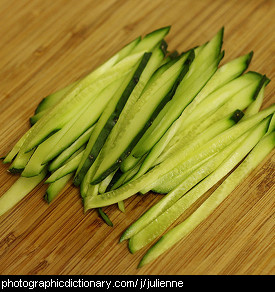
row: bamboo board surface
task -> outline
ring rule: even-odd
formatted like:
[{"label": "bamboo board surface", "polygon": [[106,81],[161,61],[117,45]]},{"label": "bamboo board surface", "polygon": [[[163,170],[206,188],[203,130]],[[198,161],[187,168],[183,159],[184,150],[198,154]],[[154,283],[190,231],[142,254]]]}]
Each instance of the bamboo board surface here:
[{"label": "bamboo board surface", "polygon": [[[274,102],[274,60],[275,2],[256,0],[229,1],[215,0],[192,1],[186,0],[55,0],[0,0],[0,119],[1,123],[0,138],[0,155],[5,155],[29,127],[29,119],[42,98],[86,74],[106,60],[125,44],[137,37],[163,26],[173,25],[166,39],[171,50],[176,49],[180,52],[209,40],[221,27],[225,27],[224,43],[225,55],[222,63],[253,50],[254,56],[249,69],[266,75],[273,80],[266,88],[263,109]],[[140,251],[133,255],[128,250],[126,242],[118,243],[121,233],[150,206],[159,199],[159,195],[134,196],[125,201],[126,213],[121,213],[116,206],[110,206],[106,210],[114,224],[112,228],[103,223],[94,210],[84,214],[78,190],[70,184],[50,206],[43,199],[46,186],[41,184],[14,208],[0,217],[0,274],[119,274],[123,275],[178,274],[274,274],[274,233],[274,150],[249,176],[215,211],[212,215],[189,235],[151,264],[140,269],[137,266],[146,249]],[[8,165],[0,164],[0,196],[10,187],[17,177],[7,172]]]}]

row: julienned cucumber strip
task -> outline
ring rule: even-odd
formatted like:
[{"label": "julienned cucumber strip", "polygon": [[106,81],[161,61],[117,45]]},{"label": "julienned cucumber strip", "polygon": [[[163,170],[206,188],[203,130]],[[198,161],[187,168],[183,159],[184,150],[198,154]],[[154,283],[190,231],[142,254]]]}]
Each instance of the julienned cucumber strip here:
[{"label": "julienned cucumber strip", "polygon": [[[101,121],[95,130],[94,137],[89,142],[87,146],[87,150],[83,157],[83,161],[81,162],[76,174],[74,181],[75,185],[80,185],[87,171],[95,159],[90,153],[95,145],[97,148],[102,146],[106,139],[105,131],[101,132],[104,137],[98,141],[100,145],[97,146],[97,138],[101,131],[105,125],[105,121]],[[151,52],[163,39],[170,29],[170,27],[166,27],[155,31],[147,35],[140,41],[138,45],[132,53]],[[134,78],[137,82],[140,77],[140,73],[138,77],[139,78]],[[98,153],[98,149],[95,149],[96,157]],[[91,163],[88,156],[93,157]],[[108,128],[107,130],[108,134],[109,132]],[[106,118],[108,119],[108,114]]]},{"label": "julienned cucumber strip", "polygon": [[127,117],[127,123],[119,133],[111,145],[106,147],[107,149],[103,146],[99,159],[99,166],[92,180],[92,183],[97,183],[115,168],[119,167],[119,164],[124,160],[146,130],[150,125],[154,118],[163,106],[159,106],[167,95],[172,91],[174,87],[176,88],[179,82],[178,79],[180,79],[188,72],[189,66],[194,57],[193,50],[182,56],[181,58],[168,69],[155,81],[146,86],[142,94],[132,108]]},{"label": "julienned cucumber strip", "polygon": [[53,182],[49,184],[49,186],[46,191],[44,198],[48,203],[51,203],[60,193],[71,179],[73,177],[73,173],[70,173],[66,175],[58,180]]},{"label": "julienned cucumber strip", "polygon": [[2,215],[6,212],[13,207],[27,195],[46,177],[47,173],[47,169],[45,167],[44,169],[38,176],[31,178],[29,178],[19,177],[17,181],[13,184],[9,190],[0,197],[0,216]]},{"label": "julienned cucumber strip", "polygon": [[84,148],[82,149],[80,148],[79,150],[75,152],[75,156],[73,157],[71,157],[71,159],[59,168],[53,172],[50,176],[45,182],[46,183],[52,183],[58,180],[66,175],[70,173],[74,173],[74,172],[77,168],[80,162],[84,152]]},{"label": "julienned cucumber strip", "polygon": [[[127,183],[118,189],[96,196],[84,198],[84,209],[87,210],[93,208],[100,207],[113,204],[126,199],[153,183],[156,179],[165,174],[186,159],[191,155],[195,155],[202,152],[200,148],[193,152],[191,146],[187,152],[186,147],[182,152],[181,149],[182,145],[179,145],[177,149],[162,163],[158,165],[139,178],[131,182]],[[202,147],[205,149],[205,155],[209,155],[219,151],[228,145],[258,123],[271,114],[273,114],[275,110],[275,105],[272,105],[247,119],[240,122],[217,136],[212,139]]]},{"label": "julienned cucumber strip", "polygon": [[55,105],[72,89],[79,81],[76,81],[68,85],[64,88],[60,89],[54,93],[51,94],[42,99],[42,100],[38,105],[35,111],[35,115],[39,114],[40,113],[49,109]]},{"label": "julienned cucumber strip", "polygon": [[[204,131],[199,135],[191,140],[181,147],[181,151],[191,149],[194,151],[205,144],[211,139],[233,126],[235,124],[239,122],[243,116],[242,112],[238,110],[234,111],[236,112],[230,114],[229,116],[225,118],[220,120],[214,124]],[[138,172],[132,179],[132,181],[136,179],[146,172],[149,168],[151,164],[150,161],[151,156],[148,156],[145,159],[140,168]],[[197,160],[200,159],[200,155],[196,155],[194,160],[185,167],[189,167],[201,161]],[[142,192],[146,192],[150,190],[148,187],[152,187],[151,184],[150,186],[146,186]],[[154,186],[159,184],[159,180],[163,180],[161,176],[159,179],[154,182]],[[168,171],[166,178],[168,174],[169,178],[174,180],[174,173],[170,178]],[[146,163],[148,158],[149,157],[149,162],[150,164]],[[206,158],[202,157],[201,160]]]},{"label": "julienned cucumber strip", "polygon": [[74,184],[78,186],[82,181],[84,177],[89,169],[94,163],[111,130],[114,126],[125,104],[131,93],[137,84],[140,76],[142,72],[146,66],[150,58],[151,53],[145,53],[141,59],[136,65],[134,70],[124,78],[122,86],[113,94],[112,98],[99,119],[93,132],[93,134],[89,140],[81,162],[77,170],[74,180]]},{"label": "julienned cucumber strip", "polygon": [[[108,153],[112,153],[111,150],[113,150],[113,144],[115,143],[117,137],[124,128],[123,127],[124,122],[128,115],[131,111],[134,106],[139,99],[141,94],[151,77],[160,65],[163,60],[165,53],[163,49],[161,44],[154,49],[150,58],[144,69],[138,79],[138,83],[130,94],[122,110],[117,117],[117,121],[111,130],[102,148],[101,154],[97,158],[97,165],[99,165],[99,161],[103,160],[102,153],[106,152]],[[117,167],[113,167],[113,169],[109,169],[104,176],[105,176],[112,172],[112,170]],[[110,146],[112,149],[109,150]]]},{"label": "julienned cucumber strip", "polygon": [[122,241],[131,237],[138,233],[148,225],[156,218],[179,200],[182,196],[203,179],[217,168],[244,140],[248,135],[245,133],[231,144],[224,149],[220,152],[201,162],[190,168],[185,170],[185,174],[180,183],[158,202],[144,213],[141,217],[125,230],[120,239]]},{"label": "julienned cucumber strip", "polygon": [[87,130],[77,139],[67,148],[54,159],[49,165],[49,171],[54,171],[63,165],[64,162],[74,153],[86,143],[89,139],[95,126],[94,124],[92,127],[91,127]]},{"label": "julienned cucumber strip", "polygon": [[133,151],[133,156],[137,157],[141,156],[151,149],[155,143],[159,140],[166,130],[179,116],[184,109],[193,99],[215,72],[221,59],[221,49],[223,37],[223,29],[217,33],[215,37],[206,44],[199,52],[192,63],[188,72],[179,85],[173,98],[173,102],[170,104],[169,109],[160,122],[157,118],[139,141]]},{"label": "julienned cucumber strip", "polygon": [[[267,79],[265,76],[261,76],[260,74],[250,73],[251,77],[255,76],[255,80],[249,85],[246,87],[244,83],[244,88],[231,96],[223,105],[217,108],[216,103],[219,103],[219,101],[210,100],[210,102],[202,108],[204,111],[207,106],[208,108],[208,113],[200,118],[199,112],[195,109],[191,114],[187,116],[187,119],[183,120],[180,126],[183,128],[184,124],[186,129],[179,130],[166,145],[162,152],[155,161],[153,165],[158,164],[166,159],[174,149],[180,141],[188,141],[194,139],[194,138],[219,120],[238,108],[240,110],[245,110],[247,106],[254,102],[255,94],[257,94],[259,88],[265,87],[265,85],[261,82]],[[219,99],[221,95],[217,95],[217,99]],[[250,75],[245,75],[248,77]],[[209,98],[213,95],[211,94]],[[207,101],[207,98],[204,100]]]},{"label": "julienned cucumber strip", "polygon": [[211,195],[208,199],[207,199],[184,221],[169,231],[158,240],[147,252],[140,262],[139,267],[143,266],[154,260],[190,233],[212,213],[230,194],[240,183],[244,181],[247,177],[266,157],[275,147],[275,132],[273,131],[268,135],[263,137],[259,142],[252,150],[245,159],[224,181]]},{"label": "julienned cucumber strip", "polygon": [[[130,43],[123,48],[116,54],[107,61],[84,78],[78,84],[78,85],[73,87],[60,102],[61,105],[55,106],[55,110],[51,110],[51,114],[47,115],[43,115],[41,119],[22,136],[11,151],[7,158],[6,162],[10,161],[16,155],[23,145],[27,147],[28,144],[37,133],[39,133],[44,124],[51,118],[57,116],[55,115],[60,114],[60,110],[63,109],[66,103],[70,103],[72,99],[80,93],[82,89],[83,89],[96,80],[101,76],[103,76],[103,84],[105,80],[105,86],[107,80],[112,81],[115,76],[116,71],[121,69],[125,70],[129,64],[129,58],[126,58],[127,60],[123,62],[119,62],[124,58],[129,55],[132,50],[137,44],[140,40],[140,37]],[[112,66],[118,62],[121,63],[114,68],[116,69],[111,69]],[[111,78],[107,78],[106,74],[104,75],[108,70]],[[139,56],[135,55],[136,56],[130,57],[134,61]],[[29,150],[25,148],[24,152]],[[65,112],[68,109],[64,109]],[[61,110],[61,116],[63,113]],[[40,121],[43,120],[43,122]]]},{"label": "julienned cucumber strip", "polygon": [[[257,144],[267,131],[270,120],[271,117],[268,117],[258,125],[249,131],[249,135],[245,135],[245,141],[237,142],[235,146],[233,142],[230,146],[234,145],[229,153],[225,153],[225,155],[221,155],[221,160],[218,153],[216,157],[218,161],[213,163],[210,160],[210,166],[203,167],[193,174],[192,177],[199,176],[199,177],[196,183],[203,179],[200,183],[195,186],[190,192],[186,193],[184,186],[185,186],[185,182],[172,191],[177,194],[181,193],[182,197],[178,200],[167,209],[159,215],[145,227],[132,237],[130,238],[129,245],[130,250],[134,252],[142,248],[160,235],[186,210],[203,194],[207,191],[232,170],[253,148]],[[204,170],[206,172],[204,177],[200,177]]]}]

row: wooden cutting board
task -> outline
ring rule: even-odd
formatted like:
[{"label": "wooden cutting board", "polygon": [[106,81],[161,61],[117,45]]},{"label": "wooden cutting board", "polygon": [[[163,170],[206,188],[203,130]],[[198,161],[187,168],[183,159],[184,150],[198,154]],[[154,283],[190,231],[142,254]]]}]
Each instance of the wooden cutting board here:
[{"label": "wooden cutting board", "polygon": [[[236,1],[208,0],[199,1],[189,0],[55,0],[0,0],[0,113],[1,117],[0,144],[0,154],[4,156],[29,127],[29,118],[42,98],[88,73],[133,39],[162,26],[172,25],[167,41],[171,50],[176,49],[181,52],[207,41],[224,25],[225,29],[224,43],[225,55],[222,63],[253,50],[254,56],[249,69],[267,75],[271,80],[275,78],[274,61],[275,1],[249,0]],[[94,210],[84,214],[78,190],[70,184],[50,206],[43,199],[47,187],[41,184],[15,207],[0,218],[0,274],[118,274],[122,275],[203,274],[274,274],[274,252],[272,248],[274,235],[274,150],[263,162],[216,210],[212,215],[189,235],[151,264],[140,269],[136,268],[146,249],[131,255],[126,242],[118,243],[121,233],[161,196],[154,194],[132,197],[125,201],[126,213],[121,213],[115,205],[105,209],[114,224],[113,228],[105,225]],[[9,166],[0,164],[0,196],[10,187],[17,177],[6,172]],[[272,80],[266,89],[263,109],[274,102],[274,84]]]}]

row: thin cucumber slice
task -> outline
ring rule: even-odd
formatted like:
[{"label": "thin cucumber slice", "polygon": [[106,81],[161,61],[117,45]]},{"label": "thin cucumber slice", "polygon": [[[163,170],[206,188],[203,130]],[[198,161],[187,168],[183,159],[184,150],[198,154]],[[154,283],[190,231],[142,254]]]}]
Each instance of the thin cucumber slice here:
[{"label": "thin cucumber slice", "polygon": [[221,58],[221,48],[223,36],[223,30],[220,30],[213,39],[204,46],[195,57],[194,61],[192,63],[188,72],[179,85],[173,98],[173,102],[169,105],[169,109],[161,120],[156,119],[148,130],[139,141],[133,151],[133,156],[138,157],[143,155],[151,149],[157,142],[169,127],[180,115],[186,106],[191,102],[201,89],[216,71]]},{"label": "thin cucumber slice", "polygon": [[48,111],[49,110],[45,110],[41,111],[38,113],[34,115],[30,118],[30,122],[31,126],[35,124],[38,120],[42,118],[42,116],[46,114]]},{"label": "thin cucumber slice", "polygon": [[32,150],[32,151],[25,153],[21,154],[19,160],[19,157],[16,157],[15,159],[9,167],[9,172],[14,173],[18,173],[23,171],[27,163],[28,163],[32,156],[35,151],[35,149]]},{"label": "thin cucumber slice", "polygon": [[44,198],[48,203],[51,203],[61,192],[72,178],[74,174],[70,173],[63,177],[51,183],[50,184],[46,191]]},{"label": "thin cucumber slice", "polygon": [[113,173],[112,173],[103,180],[99,185],[98,191],[99,195],[101,193],[105,193],[105,192],[113,178],[116,172],[115,170]]},{"label": "thin cucumber slice", "polygon": [[84,152],[84,147],[76,151],[74,157],[71,157],[71,159],[59,168],[53,172],[50,176],[45,182],[46,183],[52,183],[67,175],[67,174],[75,172],[80,162]]},{"label": "thin cucumber slice", "polygon": [[[181,151],[184,151],[185,148],[187,151],[191,149],[194,151],[204,145],[210,140],[231,127],[240,121],[244,114],[238,110],[228,116],[228,117],[220,120],[204,131],[199,135],[194,138],[181,147]],[[151,164],[151,156],[147,156],[141,166],[138,172],[132,179],[133,181],[145,173],[149,168]],[[192,162],[188,164],[188,168],[206,158],[208,158],[200,155],[193,156],[191,155],[190,159],[186,161],[188,161],[193,158]],[[154,182],[154,187],[159,185],[161,183],[162,177]],[[143,192],[148,192],[152,186],[145,186]],[[174,173],[170,178],[170,171],[167,173],[169,181],[171,179],[174,179]],[[147,162],[149,159],[149,167]],[[178,181],[175,179],[175,183]],[[166,179],[163,180],[166,181]]]},{"label": "thin cucumber slice", "polygon": [[137,84],[140,76],[142,72],[146,66],[151,55],[151,53],[145,53],[142,58],[138,63],[132,73],[125,77],[122,85],[115,93],[107,107],[106,107],[97,123],[92,136],[88,143],[81,162],[77,170],[74,180],[75,185],[79,186],[90,167],[94,164],[95,161],[110,132],[114,126],[123,108],[134,88]]},{"label": "thin cucumber slice", "polygon": [[98,214],[100,215],[107,225],[109,225],[109,226],[113,227],[113,223],[112,222],[106,213],[100,208],[96,209],[98,210]]},{"label": "thin cucumber slice", "polygon": [[255,100],[249,105],[245,111],[245,118],[255,114],[259,112],[263,102],[264,96],[264,94],[265,88],[270,81],[268,78],[266,78],[263,85],[259,90],[258,94],[255,94]]},{"label": "thin cucumber slice", "polygon": [[[233,169],[253,148],[257,144],[267,131],[268,125],[271,117],[268,117],[258,125],[250,131],[249,135],[246,135],[245,142],[235,145],[233,142],[230,146],[234,145],[233,149],[224,156],[229,156],[228,158],[222,157],[221,162],[219,157],[222,152],[216,156],[217,162],[212,165],[212,167],[206,167],[210,172],[205,174],[207,177],[203,180],[190,191],[190,193],[186,193],[185,189],[181,184],[172,192],[177,194],[177,193],[181,194],[181,198],[178,200],[141,230],[136,234],[130,238],[129,245],[131,252],[135,252],[142,248],[160,235],[203,194],[207,191],[219,181]],[[202,170],[198,169],[198,175],[200,175]],[[198,182],[202,179],[199,177]],[[186,185],[184,181],[182,185]],[[193,176],[196,176],[196,172]]]},{"label": "thin cucumber slice", "polygon": [[23,144],[20,149],[21,154],[29,151],[42,142],[50,135],[63,127],[75,117],[83,107],[92,100],[105,88],[110,84],[121,78],[131,72],[133,67],[140,58],[140,54],[136,54],[125,58],[120,62],[105,72],[105,73],[98,69],[92,74],[86,77],[82,80],[55,106],[51,109],[48,114],[44,116],[28,130],[28,134]]},{"label": "thin cucumber slice", "polygon": [[[250,72],[238,78],[224,86],[225,92],[218,90],[211,94],[200,104],[184,119],[182,119],[183,116],[180,117],[181,121],[177,120],[168,131],[176,132],[168,143],[164,140],[166,137],[162,138],[159,143],[163,143],[167,144],[153,164],[154,165],[158,164],[166,159],[175,148],[180,141],[188,141],[196,136],[222,118],[223,118],[232,112],[237,109],[244,110],[253,102],[258,91],[263,85],[266,77],[256,73]],[[203,112],[200,115],[198,108]],[[216,92],[221,93],[216,95]],[[238,89],[238,82],[240,87]],[[221,100],[225,97],[225,100]]]},{"label": "thin cucumber slice", "polygon": [[[247,177],[265,158],[275,147],[275,132],[271,132],[270,134],[262,138],[256,146],[252,150],[245,159],[224,181],[211,195],[211,196],[204,201],[187,219],[170,230],[157,241],[147,252],[140,262],[138,267],[141,267],[151,262],[173,246],[182,239],[189,234],[202,222],[223,202],[240,183],[244,181]],[[205,190],[198,190],[201,188],[197,188],[198,196],[200,196],[199,191],[202,195]]]},{"label": "thin cucumber slice", "polygon": [[121,172],[119,177],[116,178],[116,180],[111,181],[111,185],[109,189],[108,187],[108,190],[113,190],[118,188],[122,185],[130,181],[136,174],[139,170],[140,166],[141,165],[144,158],[133,168],[132,167],[129,171],[122,173],[124,172]]},{"label": "thin cucumber slice", "polygon": [[162,75],[154,82],[150,84],[152,86],[146,86],[142,94],[129,113],[125,122],[126,123],[112,143],[103,146],[99,159],[100,163],[92,180],[92,183],[97,183],[115,168],[117,168],[122,161],[127,157],[127,153],[131,150],[150,124],[153,116],[156,111],[159,105],[162,101],[173,89],[175,85],[179,84],[178,77],[182,78],[188,72],[189,66],[193,58],[191,50],[189,53],[185,54],[175,63],[168,69],[164,71]]},{"label": "thin cucumber slice", "polygon": [[[169,177],[171,178],[173,174],[181,178],[178,181],[165,197],[164,196],[161,200],[148,210],[136,221],[122,234],[120,241],[128,239],[134,235],[139,232],[148,224],[152,221],[158,216],[165,211],[170,207],[188,191],[198,183],[210,174],[229,156],[241,145],[248,135],[248,133],[244,133],[243,135],[238,138],[229,145],[219,152],[203,160],[196,163],[192,167],[192,162],[190,163],[186,162],[181,165],[177,175],[177,168],[172,170],[172,171],[163,177],[164,184],[169,184],[170,183],[164,180]],[[162,178],[154,184],[157,187],[165,189],[165,185],[162,188]]]},{"label": "thin cucumber slice", "polygon": [[22,136],[13,147],[11,150],[6,156],[3,161],[3,163],[11,163],[12,161],[19,151],[23,144],[29,134],[29,131],[25,132]]},{"label": "thin cucumber slice", "polygon": [[27,195],[46,177],[47,171],[45,168],[44,169],[38,176],[30,178],[19,177],[17,181],[13,184],[9,190],[0,197],[0,216],[2,215],[12,208]]},{"label": "thin cucumber slice", "polygon": [[35,116],[42,112],[43,112],[53,107],[54,106],[80,81],[76,81],[68,85],[64,88],[60,89],[57,91],[49,95],[42,99],[42,100],[38,105],[35,111]]},{"label": "thin cucumber slice", "polygon": [[[76,140],[89,128],[97,121],[109,100],[111,99],[113,90],[116,90],[121,84],[121,80],[117,80],[102,90],[99,94],[95,99],[90,101],[86,106],[79,110],[71,120],[59,131],[50,137],[38,146],[38,147],[22,173],[22,175],[28,177],[37,175],[40,171],[44,164],[48,162],[53,159],[66,149]],[[14,161],[21,160],[21,156],[19,151],[19,154]]]},{"label": "thin cucumber slice", "polygon": [[[150,58],[146,66],[140,76],[137,84],[130,95],[127,101],[120,114],[116,123],[110,132],[103,146],[103,152],[105,151],[109,152],[108,148],[112,147],[111,152],[114,147],[113,146],[116,140],[116,136],[121,136],[121,131],[123,131],[124,127],[125,120],[128,121],[127,117],[132,110],[133,107],[136,107],[136,103],[140,98],[142,92],[147,85],[148,81],[154,73],[154,76],[160,74],[155,74],[160,72],[162,68],[157,69],[162,61],[165,55],[165,50],[164,52],[161,44],[154,49]],[[168,67],[166,65],[162,67]],[[108,171],[109,173],[112,171]]]},{"label": "thin cucumber slice", "polygon": [[118,201],[118,207],[121,212],[125,213],[125,206],[124,201],[120,201],[119,203]]},{"label": "thin cucumber slice", "polygon": [[[149,52],[154,49],[155,46],[160,43],[169,32],[171,27],[169,26],[165,27],[164,27],[151,32],[144,36],[143,38],[135,47],[132,52],[132,54],[143,52]],[[163,45],[165,45],[164,42]]]},{"label": "thin cucumber slice", "polygon": [[[117,189],[98,196],[88,197],[83,198],[85,210],[113,204],[126,199],[140,191],[146,186],[150,185],[157,179],[168,172],[176,166],[181,163],[191,155],[195,156],[198,153],[202,153],[202,149],[198,148],[195,152],[192,148],[181,150],[183,145],[179,145],[177,149],[162,163],[158,165],[139,178],[124,185]],[[272,105],[247,119],[242,121],[215,137],[209,141],[209,142],[202,146],[205,150],[204,153],[205,157],[210,156],[210,153],[214,154],[214,153],[219,151],[228,145],[244,133],[268,116],[274,113],[275,109],[275,105]]]},{"label": "thin cucumber slice", "polygon": [[49,165],[48,170],[52,172],[61,167],[66,160],[74,153],[80,148],[84,145],[86,144],[90,137],[95,126],[94,124],[93,126],[88,129],[66,149],[55,158]]}]

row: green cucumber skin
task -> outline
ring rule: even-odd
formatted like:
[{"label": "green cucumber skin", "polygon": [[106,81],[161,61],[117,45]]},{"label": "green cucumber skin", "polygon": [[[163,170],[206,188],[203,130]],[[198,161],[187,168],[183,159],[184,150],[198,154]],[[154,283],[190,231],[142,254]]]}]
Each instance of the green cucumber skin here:
[{"label": "green cucumber skin", "polygon": [[109,134],[111,130],[114,126],[117,120],[119,115],[123,108],[129,96],[138,82],[138,80],[141,74],[149,60],[151,53],[145,53],[138,67],[133,75],[133,77],[127,86],[119,100],[114,110],[109,117],[103,128],[99,134],[96,141],[93,146],[88,157],[85,161],[81,169],[79,170],[74,179],[74,185],[79,186],[88,170],[96,159]]},{"label": "green cucumber skin", "polygon": [[158,240],[146,253],[141,260],[138,266],[139,268],[153,261],[190,233],[200,224],[225,200],[238,185],[244,181],[247,177],[264,159],[275,147],[275,132],[271,132],[268,136],[264,136],[243,161],[223,182],[210,196],[206,201],[201,204],[189,217],[175,227],[171,229]]},{"label": "green cucumber skin", "polygon": [[92,184],[96,184],[100,182],[107,176],[111,173],[119,168],[121,163],[126,159],[131,152],[131,151],[143,135],[145,132],[150,126],[161,110],[168,101],[171,100],[178,86],[185,75],[188,71],[191,64],[195,56],[193,51],[191,51],[189,55],[184,64],[183,69],[180,73],[176,80],[171,89],[162,100],[152,114],[150,118],[146,123],[145,125],[132,141],[126,149],[112,166],[104,172],[97,178],[93,179],[94,180],[90,183]]}]

